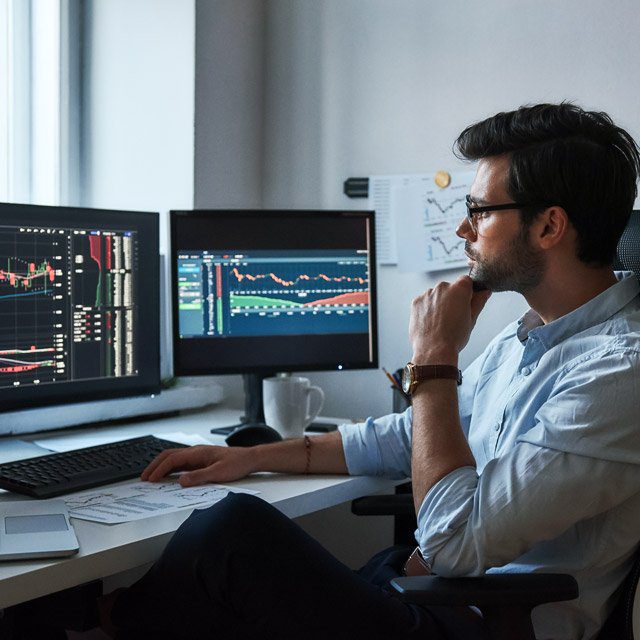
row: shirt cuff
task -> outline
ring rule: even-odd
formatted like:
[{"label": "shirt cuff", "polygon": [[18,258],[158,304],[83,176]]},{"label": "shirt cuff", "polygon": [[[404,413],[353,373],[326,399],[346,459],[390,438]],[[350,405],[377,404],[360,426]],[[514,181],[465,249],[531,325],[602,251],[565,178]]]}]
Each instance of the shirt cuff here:
[{"label": "shirt cuff", "polygon": [[368,446],[366,434],[375,429],[372,418],[368,418],[364,423],[354,424],[343,424],[338,427],[341,434],[344,455],[348,471],[350,475],[379,475],[382,464],[376,447]]}]

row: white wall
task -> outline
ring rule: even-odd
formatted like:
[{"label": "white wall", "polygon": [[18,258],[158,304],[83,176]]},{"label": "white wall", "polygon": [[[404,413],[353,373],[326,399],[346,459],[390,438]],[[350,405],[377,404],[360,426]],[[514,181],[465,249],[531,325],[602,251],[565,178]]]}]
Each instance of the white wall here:
[{"label": "white wall", "polygon": [[264,27],[266,3],[261,0],[196,0],[195,162],[195,204],[197,208],[215,207],[246,208],[261,206],[262,185],[264,90]]},{"label": "white wall", "polygon": [[[603,110],[638,137],[639,132],[640,48],[637,44],[640,20],[636,1],[626,0],[604,3],[594,0],[506,0],[430,2],[422,0],[268,0],[263,182],[264,207],[364,207],[365,201],[347,199],[341,192],[346,177],[462,168],[451,153],[451,145],[464,126],[502,110],[508,110],[526,103],[570,99],[588,108]],[[394,267],[380,267],[380,362],[388,368],[402,365],[411,354],[406,339],[410,299],[439,279],[456,277],[461,271],[432,274],[402,274]],[[388,412],[391,398],[381,372],[310,374],[327,391],[327,414],[360,416]],[[481,351],[488,339],[525,309],[523,300],[514,294],[493,295],[461,360],[464,366]]]},{"label": "white wall", "polygon": [[[195,8],[194,0],[89,0],[85,5],[84,27],[86,56],[83,70],[82,179],[83,187],[82,202],[85,206],[161,212],[161,251],[167,254],[167,210],[193,207]],[[163,378],[170,373],[167,355],[168,331],[164,331]]]}]

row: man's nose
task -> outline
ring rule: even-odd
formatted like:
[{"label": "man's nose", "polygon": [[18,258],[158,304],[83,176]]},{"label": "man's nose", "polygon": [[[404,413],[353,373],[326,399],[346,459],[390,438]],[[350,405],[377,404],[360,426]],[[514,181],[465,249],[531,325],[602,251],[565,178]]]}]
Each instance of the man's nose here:
[{"label": "man's nose", "polygon": [[456,229],[456,235],[461,238],[468,240],[475,238],[475,233],[473,229],[467,216],[465,216],[458,225]]}]

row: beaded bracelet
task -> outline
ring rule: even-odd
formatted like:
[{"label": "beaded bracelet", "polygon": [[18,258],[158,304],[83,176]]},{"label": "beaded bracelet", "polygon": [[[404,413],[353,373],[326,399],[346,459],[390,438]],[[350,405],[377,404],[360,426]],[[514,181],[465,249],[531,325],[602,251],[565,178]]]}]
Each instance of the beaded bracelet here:
[{"label": "beaded bracelet", "polygon": [[310,437],[305,435],[304,440],[306,455],[306,464],[304,474],[308,474],[310,469],[311,455],[311,441]]}]

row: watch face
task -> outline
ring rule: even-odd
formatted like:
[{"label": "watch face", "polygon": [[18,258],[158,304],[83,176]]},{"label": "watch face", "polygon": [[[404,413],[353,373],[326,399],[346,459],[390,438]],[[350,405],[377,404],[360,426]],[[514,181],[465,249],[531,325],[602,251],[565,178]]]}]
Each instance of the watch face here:
[{"label": "watch face", "polygon": [[408,365],[404,367],[402,375],[402,388],[405,394],[409,394],[412,380],[411,379],[411,370]]}]

